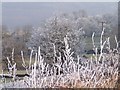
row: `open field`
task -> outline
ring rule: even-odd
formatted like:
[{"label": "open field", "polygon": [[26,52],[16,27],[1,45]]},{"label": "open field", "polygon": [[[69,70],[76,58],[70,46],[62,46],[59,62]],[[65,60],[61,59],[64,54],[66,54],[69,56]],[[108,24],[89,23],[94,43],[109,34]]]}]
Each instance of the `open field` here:
[{"label": "open field", "polygon": [[[86,43],[85,50],[89,50],[93,49],[93,45],[92,38],[90,37],[86,37],[85,42]],[[100,43],[100,37],[96,36],[94,39],[96,47],[99,47],[100,45],[99,41]],[[106,41],[104,40],[108,37],[103,37],[103,41]]]}]

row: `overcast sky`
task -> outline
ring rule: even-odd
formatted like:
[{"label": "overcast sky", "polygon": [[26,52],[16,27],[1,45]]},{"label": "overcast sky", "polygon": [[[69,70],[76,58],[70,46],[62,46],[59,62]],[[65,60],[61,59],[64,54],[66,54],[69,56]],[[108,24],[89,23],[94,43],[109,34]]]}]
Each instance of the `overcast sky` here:
[{"label": "overcast sky", "polygon": [[71,2],[70,4],[70,2],[64,3],[66,2],[60,3],[56,2],[52,3],[46,2],[47,3],[39,2],[30,2],[32,3],[28,2],[14,3],[3,2],[5,3],[2,3],[2,23],[3,25],[7,25],[9,27],[13,27],[27,25],[32,25],[36,27],[37,27],[41,24],[40,23],[53,15],[53,13],[58,12],[67,12],[69,13],[74,11],[78,11],[82,9],[86,11],[88,14],[89,15],[94,15],[108,13],[112,13],[117,12],[117,1],[116,3],[114,2],[98,3],[86,2],[84,3],[80,2],[75,3]]}]

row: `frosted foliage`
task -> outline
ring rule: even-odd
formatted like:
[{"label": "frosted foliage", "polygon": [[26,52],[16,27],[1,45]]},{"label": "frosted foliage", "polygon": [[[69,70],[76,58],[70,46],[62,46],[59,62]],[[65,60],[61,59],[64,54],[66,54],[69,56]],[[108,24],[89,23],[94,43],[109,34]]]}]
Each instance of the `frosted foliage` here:
[{"label": "frosted foliage", "polygon": [[[26,69],[27,73],[31,76],[27,77],[27,76],[22,80],[18,80],[18,81],[3,85],[6,87],[17,87],[22,88],[20,87],[27,88],[111,88],[115,87],[116,84],[118,79],[118,64],[119,54],[117,45],[116,48],[112,50],[110,49],[109,38],[106,38],[106,41],[103,41],[102,39],[104,31],[103,31],[101,35],[100,43],[101,45],[101,54],[99,55],[97,55],[97,48],[94,44],[94,33],[92,37],[93,45],[93,49],[94,49],[96,53],[92,55],[95,57],[90,59],[87,59],[77,56],[77,61],[74,60],[74,56],[73,58],[72,56],[74,52],[72,52],[70,47],[68,43],[68,36],[65,36],[64,39],[65,48],[64,51],[64,55],[65,57],[61,59],[61,54],[59,51],[59,56],[56,56],[55,44],[54,46],[54,56],[58,59],[53,59],[56,61],[51,65],[46,63],[44,58],[41,55],[41,50],[39,46],[37,53],[35,55],[35,60],[33,65],[29,64],[27,71]],[[103,53],[102,51],[105,45],[105,43],[109,51],[109,53]],[[34,52],[31,52],[30,58],[30,62],[31,62],[32,54]],[[22,57],[24,66],[26,66],[24,62],[24,57],[23,59]],[[117,44],[117,39],[116,42]]]},{"label": "frosted foliage", "polygon": [[[63,14],[49,18],[43,26],[39,28],[34,30],[29,42],[27,43],[28,47],[34,48],[34,50],[37,50],[37,47],[40,46],[41,46],[41,53],[45,58],[45,55],[47,55],[49,60],[54,59],[49,56],[53,56],[53,46],[51,45],[55,44],[56,46],[56,48],[57,54],[60,50],[61,52],[63,51],[58,49],[64,49],[64,43],[63,41],[65,36],[67,35],[69,38],[69,43],[72,48],[73,46],[72,51],[73,49],[75,54],[80,54],[84,52],[85,43],[85,39],[84,37],[85,33],[83,29],[82,30],[82,26],[79,26],[81,25],[76,22],[79,20],[75,19],[71,19],[73,18],[69,15],[67,13],[66,15]],[[47,48],[48,47],[50,48]]]}]

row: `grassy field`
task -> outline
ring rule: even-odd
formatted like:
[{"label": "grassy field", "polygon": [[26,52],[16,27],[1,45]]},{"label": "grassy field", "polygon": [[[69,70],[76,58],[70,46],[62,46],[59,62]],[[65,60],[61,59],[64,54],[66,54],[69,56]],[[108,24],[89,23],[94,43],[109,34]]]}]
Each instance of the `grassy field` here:
[{"label": "grassy field", "polygon": [[[85,50],[91,50],[93,47],[92,38],[91,37],[87,37],[85,40],[86,46],[85,45]],[[100,42],[100,37],[95,37],[94,40],[96,46],[99,46]],[[103,39],[104,41],[106,37],[104,37]]]}]

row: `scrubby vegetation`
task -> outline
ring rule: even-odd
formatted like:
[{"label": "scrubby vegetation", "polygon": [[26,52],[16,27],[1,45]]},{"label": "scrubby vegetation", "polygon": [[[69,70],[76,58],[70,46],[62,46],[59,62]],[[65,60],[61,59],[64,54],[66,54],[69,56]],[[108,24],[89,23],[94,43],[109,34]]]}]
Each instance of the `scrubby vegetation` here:
[{"label": "scrubby vegetation", "polygon": [[[25,26],[22,28],[16,28],[13,32],[8,30],[4,25],[2,28],[3,32],[2,33],[2,40],[3,38],[2,47],[2,63],[3,69],[2,67],[1,82],[0,87],[3,88],[112,88],[116,87],[117,82],[118,78],[118,62],[119,56],[117,36],[114,35],[117,34],[117,16],[115,15],[106,14],[102,16],[89,16],[83,11],[78,11],[80,12],[75,12],[67,14],[68,13],[64,13],[56,15],[56,14],[52,17],[46,20],[40,27],[36,29],[31,26]],[[17,71],[23,70],[25,74],[18,75]],[[11,78],[8,83],[7,77]],[[115,37],[113,41],[113,36]],[[103,20],[105,23],[103,24]]]},{"label": "scrubby vegetation", "polygon": [[100,34],[102,30],[102,26],[101,22],[105,22],[103,26],[105,29],[104,35],[103,38],[104,39],[109,36],[110,36],[111,48],[113,48],[115,47],[114,36],[117,35],[117,14],[115,13],[111,14],[107,14],[101,15],[90,16],[83,10],[78,10],[80,11],[76,11],[69,13],[59,13],[55,14],[49,18],[38,27],[40,28],[36,28],[31,25],[27,25],[20,27],[13,28],[11,31],[9,27],[5,26],[6,25],[2,26],[2,61],[3,69],[6,70],[7,68],[7,61],[6,57],[10,57],[10,61],[11,59],[11,53],[13,48],[15,49],[14,51],[15,53],[14,54],[15,62],[17,63],[17,67],[19,70],[23,70],[24,69],[21,64],[22,63],[20,59],[21,59],[20,52],[23,51],[24,51],[24,56],[27,63],[28,61],[30,52],[32,49],[37,52],[37,49],[40,45],[41,49],[41,54],[45,60],[47,60],[48,63],[51,63],[53,59],[54,54],[53,43],[56,47],[56,51],[57,55],[61,52],[63,53],[64,47],[64,37],[67,35],[69,37],[69,41],[68,41],[71,48],[74,53],[73,57],[77,60],[77,55],[82,55],[88,53],[85,51],[91,51],[92,47],[92,43],[91,38],[93,32],[97,33],[96,34],[95,43],[96,46],[100,44],[99,43]]},{"label": "scrubby vegetation", "polygon": [[[68,36],[64,37],[64,46],[65,44],[64,55],[62,56],[60,51],[59,54],[60,55],[56,55],[55,45],[53,45],[54,51],[54,57],[53,61],[54,61],[52,65],[51,64],[47,64],[44,59],[41,55],[41,50],[39,46],[38,51],[39,52],[35,53],[35,58],[33,57],[33,53],[34,51],[32,49],[30,56],[29,64],[27,65],[25,62],[24,56],[24,52],[22,50],[21,53],[23,64],[22,64],[25,69],[28,76],[26,76],[22,79],[24,80],[19,80],[17,76],[16,78],[16,73],[17,67],[16,69],[16,64],[14,61],[14,48],[13,50],[12,57],[12,61],[13,63],[10,62],[9,57],[7,57],[8,63],[9,75],[13,76],[12,77],[12,82],[8,83],[9,84],[5,83],[4,82],[3,87],[17,88],[15,87],[24,88],[112,88],[116,87],[116,85],[118,78],[118,62],[119,56],[118,47],[118,43],[116,37],[115,38],[116,43],[116,47],[115,49],[111,49],[109,40],[109,36],[105,41],[103,39],[104,29],[101,34],[100,43],[100,48],[101,52],[100,55],[97,54],[97,48],[99,48],[94,45],[94,34],[95,36],[94,32],[92,36],[93,46],[93,51],[94,49],[96,53],[92,55],[95,57],[90,59],[88,59],[81,57],[78,54],[77,59],[77,61],[75,60],[73,56],[72,56],[74,52],[72,51],[68,43]],[[109,53],[104,53],[103,50],[103,48],[107,48],[108,52]],[[34,64],[31,64],[32,57],[34,60]],[[5,82],[5,78],[4,78],[1,80]]]}]

